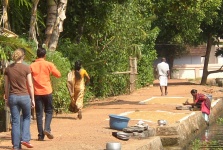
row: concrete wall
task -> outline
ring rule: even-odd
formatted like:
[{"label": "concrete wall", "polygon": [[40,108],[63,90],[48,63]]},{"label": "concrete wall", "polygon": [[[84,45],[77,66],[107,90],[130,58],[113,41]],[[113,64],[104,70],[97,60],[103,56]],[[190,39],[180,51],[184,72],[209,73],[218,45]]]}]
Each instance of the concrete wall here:
[{"label": "concrete wall", "polygon": [[[177,150],[181,150],[186,148],[187,149],[189,144],[192,141],[199,135],[204,132],[204,131],[207,127],[206,123],[202,115],[201,111],[192,111],[185,117],[180,119],[180,120],[173,124],[169,124],[166,126],[158,126],[151,129],[152,130],[154,130],[153,134],[150,136],[143,139],[137,139],[138,141],[137,142],[133,142],[126,145],[123,145],[122,149],[125,150]],[[212,99],[216,99],[212,101],[211,109],[211,113],[209,117],[210,121],[210,125],[215,122],[217,118],[221,115],[222,115],[222,109],[223,103],[222,98],[214,98]]]},{"label": "concrete wall", "polygon": [[202,60],[203,59],[199,56],[185,56],[180,58],[174,59],[174,65],[190,64],[201,64]]},{"label": "concrete wall", "polygon": [[[172,78],[177,79],[192,79],[201,78],[203,73],[203,71],[204,57],[198,56],[191,56],[187,55],[189,56],[182,56],[184,57],[174,59],[173,66],[173,70],[175,71],[171,74]],[[223,64],[223,57],[219,56],[220,57],[215,57],[216,46],[212,46],[212,49],[210,55],[209,62],[208,71],[218,70]],[[208,79],[218,78],[222,78],[223,74],[223,73],[217,73],[213,74],[208,75]],[[161,58],[158,58],[158,59],[154,61],[154,68],[160,62]]]},{"label": "concrete wall", "polygon": [[[177,123],[166,126],[157,127],[156,132],[156,136],[158,136],[161,138],[162,144],[166,150],[175,150],[179,149],[180,150],[187,145],[202,132],[207,126],[202,115],[201,111],[194,111],[192,114],[185,118],[184,118]],[[214,122],[220,115],[222,113],[222,109],[223,103],[222,99],[218,99],[212,103],[212,105],[210,117],[210,124]]]},{"label": "concrete wall", "polygon": [[[175,79],[192,79],[201,78],[203,73],[203,64],[197,64],[195,65],[174,65],[173,70],[174,70],[172,74],[172,78]],[[209,64],[208,69],[209,71],[218,70],[223,65],[219,64]],[[208,79],[218,78],[222,78],[223,76],[223,72],[218,73],[210,74],[208,77]]]}]

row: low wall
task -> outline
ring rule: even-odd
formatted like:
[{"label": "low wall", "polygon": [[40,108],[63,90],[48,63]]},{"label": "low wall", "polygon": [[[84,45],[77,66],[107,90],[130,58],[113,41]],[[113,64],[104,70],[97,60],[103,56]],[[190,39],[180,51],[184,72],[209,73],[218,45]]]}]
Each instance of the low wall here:
[{"label": "low wall", "polygon": [[[175,79],[192,79],[201,78],[203,73],[203,64],[199,64],[195,65],[174,65],[173,68],[174,71],[173,72],[171,75],[172,78]],[[218,69],[223,65],[219,64],[209,64],[208,69],[208,71],[220,70]],[[207,79],[220,78],[223,76],[223,73],[221,72],[217,73],[211,74],[207,77],[209,78]]]},{"label": "low wall", "polygon": [[[165,148],[166,149],[177,149],[181,150],[183,146],[184,147],[202,132],[204,131],[204,130],[207,126],[201,112],[199,111],[194,111],[191,115],[184,119],[179,121],[178,123],[168,125],[168,126],[157,127],[156,130],[156,136],[159,136],[161,140],[162,144]],[[222,99],[218,99],[212,103],[212,105],[210,117],[210,124],[216,121],[220,114],[221,116],[223,103]]]},{"label": "low wall", "polygon": [[[183,118],[177,122],[173,124],[169,124],[166,126],[161,126],[155,127],[150,130],[152,130],[150,136],[136,142],[133,142],[122,147],[123,150],[130,150],[128,149],[135,150],[181,150],[189,145],[190,142],[192,141],[202,133],[207,127],[206,123],[202,115],[201,111],[193,111],[191,114]],[[222,98],[220,98],[212,102],[210,118],[210,124],[215,123],[217,118],[221,115],[222,115],[222,109],[223,103]]]}]

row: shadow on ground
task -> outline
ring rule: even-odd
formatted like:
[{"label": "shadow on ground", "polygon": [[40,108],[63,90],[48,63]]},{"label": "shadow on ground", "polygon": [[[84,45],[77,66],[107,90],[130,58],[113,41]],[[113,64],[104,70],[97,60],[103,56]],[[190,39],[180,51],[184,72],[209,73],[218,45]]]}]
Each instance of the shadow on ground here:
[{"label": "shadow on ground", "polygon": [[[183,82],[170,82],[169,81],[168,86],[179,85],[200,85],[200,84],[187,81]],[[159,86],[159,82],[155,82],[154,81],[153,86]]]},{"label": "shadow on ground", "polygon": [[123,105],[127,104],[132,105],[142,105],[138,103],[140,102],[138,101],[133,101],[119,100],[111,100],[113,101],[102,102],[96,103],[98,102],[89,105],[94,106],[96,106],[94,105],[99,106],[114,105]]},{"label": "shadow on ground", "polygon": [[52,118],[62,119],[66,119],[75,120],[79,120],[79,119],[75,117],[71,117],[61,116],[55,116]]},{"label": "shadow on ground", "polygon": [[0,141],[9,140],[11,140],[11,137],[0,137]]},{"label": "shadow on ground", "polygon": [[8,146],[0,146],[0,149],[7,149],[11,150],[12,148]]}]

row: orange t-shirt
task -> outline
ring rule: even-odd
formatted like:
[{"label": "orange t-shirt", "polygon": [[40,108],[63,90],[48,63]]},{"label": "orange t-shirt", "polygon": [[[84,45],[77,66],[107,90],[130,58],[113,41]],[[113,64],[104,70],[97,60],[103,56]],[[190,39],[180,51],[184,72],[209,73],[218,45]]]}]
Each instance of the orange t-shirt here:
[{"label": "orange t-shirt", "polygon": [[50,77],[51,74],[56,77],[58,78],[61,77],[61,74],[54,64],[45,60],[44,58],[39,58],[35,60],[35,62],[30,65],[31,72],[33,77],[34,90],[34,94],[37,95],[46,95],[52,93],[53,90],[52,89]]}]

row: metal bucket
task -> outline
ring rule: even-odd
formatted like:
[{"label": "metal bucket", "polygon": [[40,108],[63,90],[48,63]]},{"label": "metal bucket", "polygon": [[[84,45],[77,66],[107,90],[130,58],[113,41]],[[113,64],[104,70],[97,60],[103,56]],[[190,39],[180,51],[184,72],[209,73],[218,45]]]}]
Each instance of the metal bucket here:
[{"label": "metal bucket", "polygon": [[106,150],[121,150],[121,144],[119,143],[113,142],[109,142],[111,143],[107,143],[106,146]]}]

